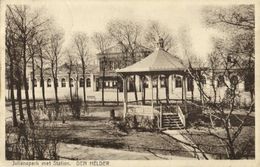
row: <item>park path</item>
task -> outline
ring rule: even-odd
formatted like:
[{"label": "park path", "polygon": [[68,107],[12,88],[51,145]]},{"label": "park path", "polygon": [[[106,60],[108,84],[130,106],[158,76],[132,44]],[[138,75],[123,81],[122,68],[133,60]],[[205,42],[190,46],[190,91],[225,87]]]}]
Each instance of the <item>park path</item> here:
[{"label": "park path", "polygon": [[[197,151],[192,148],[192,147],[185,144],[183,144],[185,143],[189,143],[191,145],[195,145],[193,141],[192,140],[188,138],[183,136],[182,134],[183,130],[164,130],[166,131],[162,131],[166,134],[180,141],[184,142],[184,143],[182,143],[180,142],[178,143],[180,144],[188,151],[193,154],[194,158],[200,159],[201,160],[205,160],[205,158],[202,154],[202,153],[197,150]],[[206,155],[208,159],[214,159],[211,156],[205,153],[205,155]]]},{"label": "park path", "polygon": [[62,159],[70,159],[91,160],[181,160],[194,159],[192,158],[183,157],[175,156],[170,156],[158,154],[149,153],[149,152],[145,153],[128,151],[114,149],[106,148],[101,148],[85,146],[76,144],[72,144],[60,143],[59,146],[59,150],[58,154],[61,158]]}]

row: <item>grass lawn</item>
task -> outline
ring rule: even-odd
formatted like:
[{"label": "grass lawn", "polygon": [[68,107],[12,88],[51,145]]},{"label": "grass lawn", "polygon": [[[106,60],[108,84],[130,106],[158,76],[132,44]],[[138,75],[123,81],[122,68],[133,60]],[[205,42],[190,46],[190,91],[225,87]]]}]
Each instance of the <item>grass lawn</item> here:
[{"label": "grass lawn", "polygon": [[63,124],[59,121],[55,122],[55,127],[52,134],[58,136],[62,136],[62,142],[70,144],[78,144],[86,146],[108,148],[120,149],[122,150],[140,152],[149,152],[154,154],[173,155],[189,157],[193,157],[179,144],[170,137],[159,132],[137,131],[130,131],[129,133],[125,133],[121,132],[110,122],[108,118],[91,116],[89,117],[83,117],[79,120],[73,120],[67,121]]},{"label": "grass lawn", "polygon": [[[204,151],[212,156],[217,159],[223,159],[227,158],[226,155],[226,151],[224,147],[223,148],[223,143],[215,137],[208,134],[208,135],[204,133],[202,135],[202,131],[206,132],[206,129],[202,130],[201,128],[200,130],[191,128],[190,127],[189,132],[193,135],[188,135],[185,131],[183,134],[190,137],[195,144],[200,145],[200,146]],[[255,157],[255,127],[251,126],[245,126],[241,133],[235,142],[235,147],[238,149],[242,149],[245,145],[247,150],[247,154],[245,158],[252,159],[256,158]],[[218,135],[223,137],[225,136],[225,132],[223,129],[217,128],[214,133],[218,134]],[[251,143],[247,145],[246,144],[250,139]]]},{"label": "grass lawn", "polygon": [[[60,118],[58,118],[58,121],[44,121],[42,120],[34,124],[39,128],[39,135],[43,134],[47,134],[53,137],[59,137],[63,143],[72,144],[76,144],[86,146],[104,148],[109,148],[123,150],[127,151],[142,152],[154,154],[171,155],[187,157],[193,157],[190,153],[178,143],[170,137],[166,135],[159,132],[140,131],[132,130],[127,133],[120,131],[109,119],[110,113],[109,111],[113,109],[115,110],[115,116],[119,117],[122,116],[122,111],[123,107],[121,106],[109,105],[111,106],[97,106],[89,105],[87,111],[82,114],[80,120],[77,120],[72,117],[70,113],[66,117],[66,122],[63,124]],[[7,115],[11,115],[10,107],[8,105],[7,111]],[[11,125],[11,118],[6,123]]]},{"label": "grass lawn", "polygon": [[[79,120],[72,118],[70,112],[66,118],[66,122],[62,124],[61,118],[58,118],[58,121],[40,121],[34,125],[39,126],[39,136],[45,134],[44,131],[49,131],[48,134],[52,137],[59,137],[63,143],[74,144],[93,147],[118,149],[121,150],[150,153],[154,154],[171,155],[187,157],[192,157],[192,155],[176,141],[170,137],[159,132],[140,131],[132,130],[127,133],[121,131],[109,120],[110,110],[114,109],[117,117],[122,116],[122,106],[111,105],[107,106],[97,106],[92,104],[88,106],[88,110],[84,112]],[[191,127],[187,127],[193,135],[191,136],[194,143],[198,144],[206,153],[214,155],[214,158],[220,159],[225,158],[226,152],[225,148],[221,147],[222,143],[213,136],[202,134],[203,129],[200,125],[200,130]],[[253,139],[252,144],[246,147],[250,150],[248,158],[254,158],[255,154],[255,140],[254,116],[251,116],[248,126],[245,127],[235,143],[235,144],[239,150],[247,141]],[[204,123],[209,121],[207,120],[203,120],[200,114],[191,114],[189,122],[192,123],[198,121],[198,118],[202,119]],[[11,125],[11,107],[7,105],[6,118],[6,123]],[[224,131],[220,128],[217,128],[217,133],[221,136],[225,135]],[[231,121],[232,125],[236,124],[236,120]],[[239,117],[243,117],[243,115],[239,115]]]}]

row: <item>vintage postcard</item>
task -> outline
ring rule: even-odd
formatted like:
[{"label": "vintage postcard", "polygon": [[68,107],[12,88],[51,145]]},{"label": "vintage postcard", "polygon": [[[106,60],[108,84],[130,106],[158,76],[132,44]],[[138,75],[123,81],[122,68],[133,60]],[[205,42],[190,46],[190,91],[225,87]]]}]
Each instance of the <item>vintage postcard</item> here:
[{"label": "vintage postcard", "polygon": [[1,154],[0,166],[175,166],[260,166],[257,160],[258,148],[258,123],[257,85],[259,78],[257,58],[258,48],[259,25],[257,21],[259,12],[259,1],[176,1],[164,0],[160,1],[100,0],[73,1],[67,0],[7,1],[1,1],[1,116]]}]

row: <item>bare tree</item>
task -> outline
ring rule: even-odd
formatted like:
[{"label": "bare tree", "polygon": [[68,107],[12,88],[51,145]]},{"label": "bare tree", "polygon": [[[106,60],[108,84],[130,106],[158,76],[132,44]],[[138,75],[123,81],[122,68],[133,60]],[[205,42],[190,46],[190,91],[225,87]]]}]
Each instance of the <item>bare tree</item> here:
[{"label": "bare tree", "polygon": [[42,34],[38,36],[37,35],[36,42],[36,46],[38,50],[38,56],[37,58],[39,59],[40,63],[39,67],[40,71],[40,83],[42,90],[43,103],[45,108],[46,108],[46,103],[45,92],[44,75],[44,60],[46,60],[46,56],[44,54],[44,48],[46,45],[46,40],[43,36],[43,34]]},{"label": "bare tree", "polygon": [[[107,28],[109,33],[114,40],[121,45],[123,56],[122,56],[125,67],[138,61],[137,54],[137,50],[140,43],[141,39],[142,26],[136,22],[131,21],[127,20],[113,20],[108,23],[108,27]],[[138,101],[138,99],[135,80],[136,82],[136,77],[135,74],[133,80],[134,84],[135,100]]]},{"label": "bare tree", "polygon": [[[16,73],[15,77],[16,85],[15,83],[17,90],[17,94],[18,106],[19,110],[20,120],[24,120],[24,116],[22,104],[22,90],[21,92],[23,83],[22,76],[22,56],[16,56],[15,63],[15,75]],[[17,54],[21,55],[21,51]]]},{"label": "bare tree", "polygon": [[19,38],[20,43],[21,45],[22,55],[23,75],[23,83],[25,90],[26,107],[27,111],[28,119],[31,125],[33,125],[33,121],[31,113],[30,102],[28,89],[27,74],[27,64],[30,59],[29,55],[28,54],[28,42],[33,39],[36,33],[38,28],[44,24],[44,22],[37,22],[37,21],[40,16],[40,14],[30,9],[28,6],[24,5],[16,6],[18,5],[7,5],[8,12],[10,13],[10,17],[12,20],[15,26],[16,33]]},{"label": "bare tree", "polygon": [[83,96],[84,102],[86,105],[86,85],[85,87],[86,79],[86,67],[89,60],[88,40],[88,36],[84,33],[79,32],[74,35],[74,42],[75,50],[76,54],[80,60],[81,64],[81,68],[83,80]]},{"label": "bare tree", "polygon": [[59,101],[58,94],[58,63],[60,60],[61,54],[61,49],[63,41],[63,32],[59,30],[53,30],[51,33],[47,44],[46,47],[47,58],[50,64],[52,76],[54,84],[55,97],[56,103],[56,112],[58,112]]},{"label": "bare tree", "polygon": [[165,51],[169,51],[174,48],[173,42],[174,44],[173,36],[170,34],[168,29],[159,24],[159,22],[155,21],[150,21],[148,24],[146,34],[145,32],[144,39],[149,48],[154,48],[154,49],[158,47],[158,42],[160,38],[164,39],[164,45],[163,43],[164,49]]},{"label": "bare tree", "polygon": [[[180,47],[182,52],[183,58],[183,62],[188,68],[190,64],[192,64],[196,63],[196,59],[199,58],[194,54],[191,41],[191,37],[189,33],[190,33],[189,27],[181,27],[179,31]],[[193,80],[190,76],[189,79],[189,84],[191,84],[191,96],[192,102],[194,99],[194,91]]]},{"label": "bare tree", "polygon": [[[254,106],[255,102],[253,97],[247,108],[241,108],[240,96],[242,96],[241,92],[239,89],[239,84],[244,82],[246,76],[255,74],[252,68],[255,60],[251,57],[254,55],[254,38],[248,34],[254,34],[254,30],[252,22],[253,18],[245,17],[240,17],[244,19],[236,20],[235,18],[244,15],[251,15],[252,9],[253,7],[249,5],[243,6],[234,6],[219,13],[214,13],[219,10],[207,8],[208,11],[212,10],[213,16],[208,17],[211,27],[213,24],[218,28],[217,23],[226,26],[225,32],[230,35],[223,39],[215,38],[213,39],[214,48],[209,55],[207,65],[208,69],[204,72],[205,64],[200,61],[195,62],[188,58],[188,75],[194,80],[202,96],[203,103],[191,103],[194,105],[201,107],[205,115],[210,118],[211,126],[202,133],[212,137],[221,142],[226,152],[228,159],[237,159],[244,158],[251,151],[248,145],[254,145],[254,139],[250,139],[238,144],[238,141],[244,128],[249,124],[250,126],[250,117],[252,112],[254,112]],[[205,86],[203,75],[209,80],[209,84]],[[219,134],[219,132],[214,129],[217,126],[223,131],[223,134]],[[236,113],[239,109],[244,116],[241,118]],[[192,132],[187,128],[187,133],[192,139]],[[216,21],[214,16],[216,16],[217,20]],[[246,10],[248,14],[244,13]],[[232,31],[237,30],[236,33]],[[219,125],[216,125],[217,121]]]},{"label": "bare tree", "polygon": [[10,81],[8,85],[10,87],[11,91],[11,101],[12,105],[13,121],[13,125],[14,127],[18,126],[18,124],[16,114],[16,107],[14,94],[15,78],[14,69],[15,63],[14,63],[16,55],[16,51],[15,46],[17,42],[17,39],[15,38],[15,34],[12,29],[12,23],[8,14],[7,13],[6,22],[6,40],[5,38],[6,51],[8,58],[6,61],[7,62],[6,65],[7,65],[6,69],[9,65],[9,69],[5,70],[8,71],[8,78]]},{"label": "bare tree", "polygon": [[34,111],[36,108],[35,93],[35,79],[36,81],[35,76],[35,61],[36,49],[36,45],[34,40],[30,40],[28,43],[28,55],[31,59],[32,69],[32,76],[31,80],[32,84],[32,92],[33,106]]},{"label": "bare tree", "polygon": [[64,52],[66,61],[67,63],[67,67],[69,70],[68,75],[69,79],[67,80],[69,81],[70,95],[71,102],[73,102],[73,97],[72,90],[71,79],[73,70],[75,70],[75,68],[74,68],[76,65],[76,61],[75,57],[69,49],[66,49]]},{"label": "bare tree", "polygon": [[254,68],[255,52],[254,48],[255,42],[255,15],[254,11],[255,9],[254,5],[230,5],[232,6],[224,7],[217,6],[213,7],[205,7],[202,13],[204,17],[205,24],[210,27],[219,29],[226,32],[230,36],[234,39],[229,41],[229,45],[233,45],[228,50],[230,55],[237,55],[237,53],[243,53],[243,57],[239,57],[244,60],[246,60],[243,64],[248,70],[247,76],[249,76],[252,81],[249,86],[251,95],[251,100],[255,99],[254,98],[254,75],[252,75],[254,72]]},{"label": "bare tree", "polygon": [[226,28],[234,30],[247,30],[251,31],[255,29],[255,9],[254,5],[231,5],[226,7],[220,6],[207,6],[203,9],[202,13],[204,17],[205,22],[207,26],[211,26],[216,27],[223,30],[227,30]]},{"label": "bare tree", "polygon": [[110,36],[104,33],[95,33],[92,38],[93,44],[94,42],[96,49],[101,53],[99,54],[104,56],[102,62],[100,62],[102,70],[102,104],[104,107],[104,89],[105,81],[104,81],[106,70],[106,63],[105,65],[106,60],[105,53],[106,55],[105,50],[109,48],[111,44],[111,41]]}]

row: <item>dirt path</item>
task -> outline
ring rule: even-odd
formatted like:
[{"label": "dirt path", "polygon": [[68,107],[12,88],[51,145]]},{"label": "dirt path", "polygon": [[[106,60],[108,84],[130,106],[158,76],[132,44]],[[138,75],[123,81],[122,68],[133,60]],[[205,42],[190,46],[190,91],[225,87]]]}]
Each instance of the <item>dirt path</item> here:
[{"label": "dirt path", "polygon": [[[188,144],[194,145],[193,141],[189,140],[191,139],[186,138],[182,135],[181,134],[181,130],[167,130],[163,132],[173,137],[173,138],[177,138],[176,139],[185,143],[190,143]],[[180,141],[180,143],[183,147],[184,148],[191,153],[193,152],[195,153],[193,148],[187,145],[183,144]],[[198,151],[196,151],[196,155],[192,155],[198,157],[195,159],[202,159],[202,160],[206,158]],[[208,159],[212,159],[212,157],[210,155],[206,154],[206,155]]]},{"label": "dirt path", "polygon": [[91,147],[74,144],[69,144],[61,143],[59,146],[59,151],[58,155],[63,159],[71,159],[92,160],[182,160],[193,159],[191,158],[175,156],[169,156],[157,154],[149,153],[150,152],[145,153],[135,152],[126,151],[114,149],[110,149],[102,148]]}]

